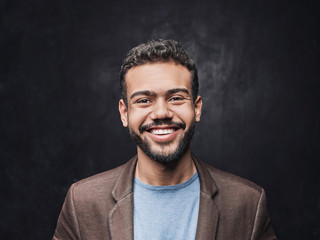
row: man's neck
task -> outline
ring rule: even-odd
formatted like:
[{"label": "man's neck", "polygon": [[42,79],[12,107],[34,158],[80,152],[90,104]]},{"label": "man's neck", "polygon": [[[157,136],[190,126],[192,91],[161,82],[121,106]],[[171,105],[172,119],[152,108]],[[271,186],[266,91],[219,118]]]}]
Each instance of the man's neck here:
[{"label": "man's neck", "polygon": [[192,159],[191,152],[189,148],[184,155],[178,160],[174,162],[165,164],[160,163],[153,160],[146,155],[142,150],[138,148],[138,159],[135,172],[135,177],[146,184],[158,186],[166,186],[179,184],[184,182],[191,178],[196,171],[196,168]]}]

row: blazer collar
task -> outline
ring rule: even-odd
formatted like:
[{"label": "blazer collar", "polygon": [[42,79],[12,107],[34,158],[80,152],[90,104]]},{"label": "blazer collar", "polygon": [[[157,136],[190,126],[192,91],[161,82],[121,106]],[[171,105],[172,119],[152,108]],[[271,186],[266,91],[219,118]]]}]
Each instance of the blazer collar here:
[{"label": "blazer collar", "polygon": [[207,168],[206,164],[200,161],[193,155],[192,156],[198,172],[200,183],[200,201],[198,221],[197,227],[196,240],[200,240],[205,239],[207,240],[216,238],[216,232],[218,224],[219,216],[218,209],[213,199],[217,191],[217,187],[213,180],[213,179]]},{"label": "blazer collar", "polygon": [[116,202],[120,200],[133,192],[133,180],[134,178],[135,168],[137,161],[137,156],[135,156],[129,160],[124,166],[124,167],[120,173],[119,176],[118,180],[115,185],[113,189],[112,194],[113,197]]},{"label": "blazer collar", "polygon": [[112,210],[110,212],[108,218],[108,224],[110,235],[110,239],[133,240],[133,181],[137,157],[135,156],[125,164],[120,173],[118,180],[113,188],[112,195],[116,203]]},{"label": "blazer collar", "polygon": [[[110,232],[110,238],[112,239],[133,240],[133,181],[136,163],[137,163],[137,156],[135,156],[125,164],[120,174],[117,182],[112,192],[112,195],[116,203],[114,207],[111,211],[108,217],[108,225]],[[196,240],[205,239],[215,239],[218,222],[218,209],[213,199],[213,198],[217,191],[217,188],[205,164],[197,159],[193,154],[192,157],[198,172],[200,183],[200,201]]]},{"label": "blazer collar", "polygon": [[200,181],[200,190],[204,193],[212,197],[216,194],[217,190],[217,187],[210,173],[209,173],[207,164],[206,164],[198,159],[194,154],[192,154],[192,158],[195,164],[196,168],[197,169]]}]

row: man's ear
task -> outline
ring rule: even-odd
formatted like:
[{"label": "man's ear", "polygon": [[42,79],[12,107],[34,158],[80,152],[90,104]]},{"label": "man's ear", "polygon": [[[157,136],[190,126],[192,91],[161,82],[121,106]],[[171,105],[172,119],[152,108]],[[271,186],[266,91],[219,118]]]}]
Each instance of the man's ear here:
[{"label": "man's ear", "polygon": [[202,111],[202,100],[201,96],[198,95],[196,100],[194,104],[195,108],[195,118],[196,122],[200,122],[200,119]]},{"label": "man's ear", "polygon": [[123,99],[120,99],[119,102],[119,111],[122,123],[124,127],[128,127],[128,115],[127,117],[128,110],[127,112],[127,107]]}]

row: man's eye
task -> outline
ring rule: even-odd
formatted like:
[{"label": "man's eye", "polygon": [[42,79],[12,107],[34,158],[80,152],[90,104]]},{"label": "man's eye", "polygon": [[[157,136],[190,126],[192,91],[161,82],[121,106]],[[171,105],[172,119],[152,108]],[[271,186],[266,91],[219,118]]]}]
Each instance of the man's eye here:
[{"label": "man's eye", "polygon": [[172,97],[172,99],[171,97],[169,101],[181,101],[185,99],[182,97]]},{"label": "man's eye", "polygon": [[146,99],[141,99],[136,102],[142,104],[150,103],[150,100]]}]

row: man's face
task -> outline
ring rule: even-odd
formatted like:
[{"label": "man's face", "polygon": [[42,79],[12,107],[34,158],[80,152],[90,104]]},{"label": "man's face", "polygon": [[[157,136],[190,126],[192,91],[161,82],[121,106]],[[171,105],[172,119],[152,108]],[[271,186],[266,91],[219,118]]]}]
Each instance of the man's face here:
[{"label": "man's face", "polygon": [[128,106],[126,106],[122,98],[119,103],[119,109],[123,126],[129,127],[130,134],[133,139],[138,145],[138,152],[142,151],[152,159],[164,163],[180,159],[188,148],[193,134],[194,127],[194,123],[200,121],[202,102],[200,95],[193,103],[191,84],[191,74],[187,68],[172,62],[167,63],[155,63],[138,66],[132,68],[127,72],[126,79],[126,83]]}]

